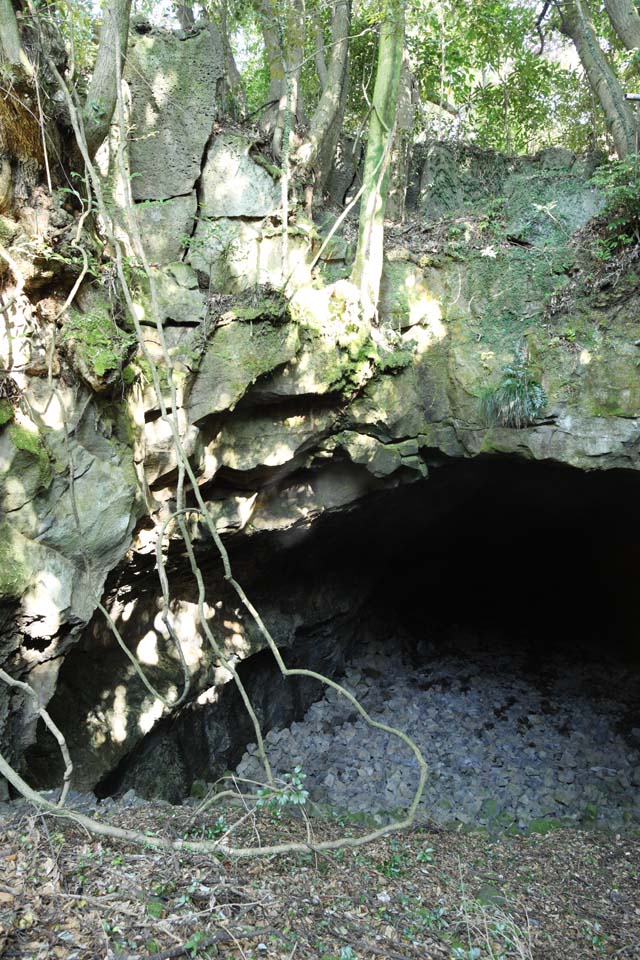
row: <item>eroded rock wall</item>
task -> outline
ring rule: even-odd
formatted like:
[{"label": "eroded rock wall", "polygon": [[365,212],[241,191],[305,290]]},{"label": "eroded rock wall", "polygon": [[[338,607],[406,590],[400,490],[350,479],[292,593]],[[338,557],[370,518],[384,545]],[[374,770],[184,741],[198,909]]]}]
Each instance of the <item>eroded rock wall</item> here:
[{"label": "eroded rock wall", "polygon": [[[411,226],[390,232],[379,321],[373,328],[361,321],[356,292],[348,281],[350,244],[341,239],[331,245],[313,273],[309,264],[320,243],[317,229],[296,210],[288,226],[289,264],[283,269],[278,176],[249,132],[217,126],[220,114],[210,91],[221,80],[221,50],[209,27],[176,39],[157,32],[136,37],[130,57],[133,190],[159,296],[164,333],[174,360],[184,445],[218,529],[236,545],[297,530],[302,538],[320,516],[350,509],[368,495],[425,478],[438,460],[496,454],[562,463],[581,469],[637,469],[640,449],[640,392],[637,374],[638,276],[593,275],[578,236],[601,202],[588,180],[590,167],[565,151],[548,151],[535,158],[491,158],[473,151],[453,158],[443,149],[418,158],[408,199]],[[24,372],[15,375],[21,406],[5,402],[0,438],[3,510],[0,659],[14,675],[29,678],[59,717],[75,749],[78,785],[89,789],[117,766],[167,712],[144,688],[95,609],[99,596],[105,600],[126,643],[169,699],[179,695],[179,661],[160,617],[160,593],[153,571],[157,532],[174,507],[177,457],[144,368],[126,353],[120,367],[97,368],[95,352],[81,353],[77,337],[52,367],[34,365],[33,311],[25,304],[9,316],[2,363],[15,363],[17,342],[24,351]],[[198,628],[193,581],[176,539],[169,546],[173,627],[184,644],[194,698],[229,678]],[[480,401],[519,351],[526,351],[528,365],[549,399],[541,415],[523,428],[487,425]],[[210,586],[208,619],[219,642],[235,663],[264,643],[222,584],[218,559],[202,523],[193,520],[193,532]],[[296,596],[297,608],[279,597],[260,596],[260,571],[248,571],[280,644],[292,646],[298,633],[351,607],[355,586],[342,595]],[[18,758],[36,735],[33,711],[0,691],[0,738]],[[87,283],[78,300],[79,318],[115,318],[104,292]],[[144,281],[136,292],[147,346],[162,368],[163,356]],[[40,783],[49,783],[53,754],[40,740],[31,759]],[[184,103],[178,90],[187,89],[200,106]],[[64,681],[56,691],[58,671],[65,658]],[[275,291],[287,279],[287,299]]]}]

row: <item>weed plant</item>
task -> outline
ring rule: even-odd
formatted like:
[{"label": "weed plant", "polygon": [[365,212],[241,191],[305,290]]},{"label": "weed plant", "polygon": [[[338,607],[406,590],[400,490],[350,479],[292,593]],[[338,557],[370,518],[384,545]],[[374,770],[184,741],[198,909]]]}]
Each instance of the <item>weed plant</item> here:
[{"label": "weed plant", "polygon": [[536,421],[545,409],[547,402],[547,397],[543,388],[537,381],[529,365],[526,349],[520,348],[515,351],[513,360],[503,367],[501,380],[496,387],[487,389],[481,396],[481,410],[484,421],[489,426],[497,426],[522,428]]},{"label": "weed plant", "polygon": [[592,183],[600,189],[606,199],[602,214],[606,222],[603,236],[598,243],[597,252],[600,259],[608,260],[617,253],[640,242],[640,154],[634,153],[621,160],[615,160],[600,167],[593,176]]}]

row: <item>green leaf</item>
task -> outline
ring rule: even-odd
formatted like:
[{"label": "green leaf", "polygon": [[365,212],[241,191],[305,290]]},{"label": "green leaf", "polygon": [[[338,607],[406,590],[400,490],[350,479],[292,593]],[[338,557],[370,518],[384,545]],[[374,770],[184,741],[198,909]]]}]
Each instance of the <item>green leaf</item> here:
[{"label": "green leaf", "polygon": [[155,898],[147,902],[146,906],[146,910],[149,915],[157,919],[161,918],[164,914],[164,905],[162,901]]}]

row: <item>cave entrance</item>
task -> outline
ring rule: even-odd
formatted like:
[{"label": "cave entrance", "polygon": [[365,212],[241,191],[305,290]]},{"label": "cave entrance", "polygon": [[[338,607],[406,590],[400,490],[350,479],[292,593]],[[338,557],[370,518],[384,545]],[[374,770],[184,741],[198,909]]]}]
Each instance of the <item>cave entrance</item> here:
[{"label": "cave entrance", "polygon": [[589,473],[549,464],[490,458],[482,460],[446,463],[431,471],[431,478],[372,499],[342,517],[329,518],[315,536],[291,551],[289,569],[306,570],[310,578],[327,569],[360,569],[372,582],[372,603],[409,627],[433,619],[472,626],[495,627],[539,651],[566,648],[582,658],[602,653],[640,666],[640,638],[638,634],[637,584],[640,567],[640,477],[625,471]]},{"label": "cave entrance", "polygon": [[[251,585],[253,598],[295,596],[301,589],[319,594],[339,582],[345,616],[311,629],[303,623],[284,653],[289,665],[309,665],[343,678],[375,718],[406,729],[419,743],[431,768],[423,812],[439,821],[523,826],[557,820],[606,823],[617,828],[640,821],[640,721],[636,717],[640,699],[636,588],[640,545],[640,478],[628,472],[586,473],[564,467],[496,458],[435,465],[428,479],[376,495],[307,529],[264,539],[258,546],[260,573]],[[243,678],[261,702],[271,763],[279,773],[303,766],[314,799],[352,810],[388,813],[407,804],[417,781],[417,763],[405,746],[366,726],[344,699],[311,683],[278,682],[271,656],[263,652],[242,663]],[[260,778],[255,756],[248,725],[232,722],[237,737],[227,735],[224,762],[251,778]],[[237,710],[230,701],[185,714],[181,742],[208,740],[206,711]],[[204,749],[190,775],[204,778],[221,758]],[[137,786],[134,762],[118,780],[120,786]]]},{"label": "cave entrance", "polygon": [[[420,745],[431,768],[423,810],[439,821],[523,826],[559,820],[606,823],[617,827],[640,820],[639,644],[636,585],[640,558],[640,481],[627,472],[589,474],[553,465],[489,459],[440,465],[428,480],[372,500],[342,518],[331,518],[306,544],[293,548],[280,576],[306,576],[311,583],[339,567],[346,584],[356,568],[370,586],[351,639],[345,681],[375,718],[407,730]],[[270,758],[279,771],[302,765],[313,797],[357,811],[394,810],[408,803],[418,780],[415,759],[403,744],[367,726],[344,699],[330,692],[288,730],[273,731],[267,739]],[[255,749],[250,747],[238,770],[248,776],[257,774]]]}]

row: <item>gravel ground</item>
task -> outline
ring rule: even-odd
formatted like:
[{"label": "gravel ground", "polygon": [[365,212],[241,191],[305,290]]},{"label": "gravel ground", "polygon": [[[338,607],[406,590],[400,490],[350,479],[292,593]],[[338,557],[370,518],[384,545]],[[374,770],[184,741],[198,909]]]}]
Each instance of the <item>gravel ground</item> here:
[{"label": "gravel ground", "polygon": [[[390,653],[389,643],[374,640],[361,650],[345,672],[344,686],[357,696],[373,719],[404,729],[420,747],[431,769],[421,807],[424,814],[437,822],[527,828],[543,819],[602,824],[618,830],[640,824],[640,728],[633,726],[633,710],[639,694],[637,676],[632,670],[559,654],[535,663],[527,652],[516,653],[508,645],[460,635],[437,650],[425,642],[419,660]],[[275,773],[284,774],[299,764],[307,775],[305,784],[314,800],[356,812],[390,812],[408,805],[415,791],[418,777],[416,758],[401,740],[372,728],[340,694],[330,688],[324,698],[310,707],[303,720],[265,737],[268,755]],[[264,780],[255,745],[251,743],[236,771],[250,780]]]}]

